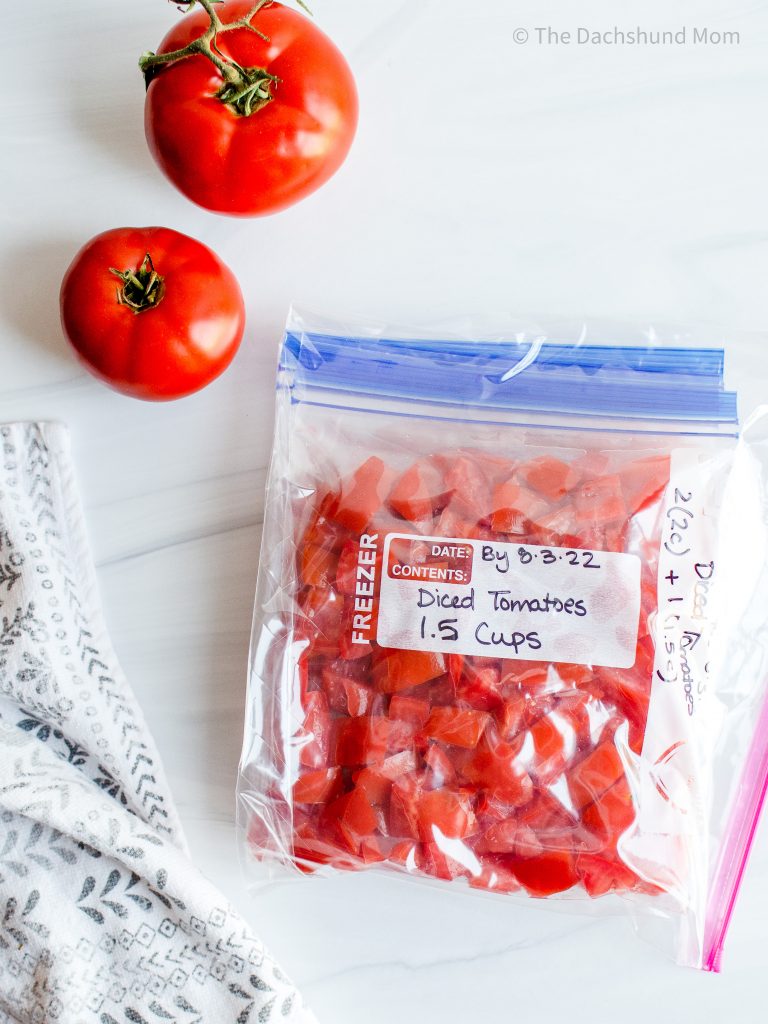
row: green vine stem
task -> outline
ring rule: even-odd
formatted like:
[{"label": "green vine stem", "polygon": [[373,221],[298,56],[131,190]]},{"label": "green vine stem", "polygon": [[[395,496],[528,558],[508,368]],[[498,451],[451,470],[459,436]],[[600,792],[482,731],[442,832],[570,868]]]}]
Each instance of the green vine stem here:
[{"label": "green vine stem", "polygon": [[165,292],[164,278],[156,272],[150,253],[147,253],[138,269],[121,271],[114,268],[109,268],[111,273],[118,277],[123,283],[122,288],[117,288],[117,300],[120,305],[124,305],[137,314],[157,306],[163,299]]},{"label": "green vine stem", "polygon": [[[224,83],[216,96],[240,116],[251,116],[274,99],[273,91],[280,80],[262,67],[243,68],[231,58],[224,55],[216,44],[221,35],[238,29],[252,32],[265,41],[270,39],[251,22],[261,10],[271,4],[274,0],[258,0],[242,18],[229,22],[222,21],[215,7],[224,0],[177,0],[177,5],[186,13],[199,3],[208,15],[210,23],[204,32],[185,47],[163,54],[148,51],[140,57],[139,66],[144,76],[147,87],[160,68],[194,55],[204,56],[218,69]],[[296,1],[309,14],[309,9],[303,0]]]}]

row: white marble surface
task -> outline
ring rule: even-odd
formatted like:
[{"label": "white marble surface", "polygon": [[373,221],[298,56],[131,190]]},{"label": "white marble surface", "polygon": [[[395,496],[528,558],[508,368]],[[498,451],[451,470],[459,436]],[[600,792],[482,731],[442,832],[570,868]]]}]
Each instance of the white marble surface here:
[{"label": "white marble surface", "polygon": [[[723,977],[678,970],[634,938],[622,920],[592,921],[486,901],[459,900],[396,881],[357,877],[278,888],[254,899],[243,891],[234,850],[233,788],[240,743],[247,648],[271,430],[273,364],[282,320],[290,300],[338,313],[351,310],[398,319],[493,309],[701,322],[759,332],[729,344],[734,378],[746,383],[748,403],[768,396],[764,327],[768,324],[768,133],[768,5],[752,0],[581,0],[360,2],[356,0],[315,0],[318,19],[349,54],[360,83],[363,121],[346,168],[319,195],[277,218],[247,223],[220,219],[190,206],[157,173],[142,140],[142,85],[134,64],[179,14],[162,0],[104,4],[103,0],[42,0],[5,11],[2,128],[3,227],[0,242],[0,418],[61,418],[70,424],[109,625],[117,648],[163,752],[194,854],[205,871],[239,903],[305,989],[323,1024],[457,1024],[464,1021],[655,1020],[762,1021],[768,949],[768,827],[761,827],[730,937]],[[79,371],[61,339],[57,321],[57,285],[72,253],[87,236],[116,224],[155,222],[186,230],[214,246],[237,271],[246,293],[250,319],[245,346],[225,377],[196,398],[156,408],[113,395]],[[534,28],[609,27],[701,27],[740,32],[739,46],[538,46]],[[531,33],[525,46],[512,41],[519,26]]]}]

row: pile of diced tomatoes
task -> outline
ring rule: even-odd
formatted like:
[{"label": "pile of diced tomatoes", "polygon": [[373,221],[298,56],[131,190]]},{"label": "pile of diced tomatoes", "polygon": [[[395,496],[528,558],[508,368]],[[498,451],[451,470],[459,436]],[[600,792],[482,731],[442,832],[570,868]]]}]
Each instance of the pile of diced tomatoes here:
[{"label": "pile of diced tomatoes", "polygon": [[[296,647],[302,649],[297,675],[302,717],[293,738],[299,769],[292,781],[293,856],[298,865],[326,864],[347,870],[382,864],[442,879],[463,879],[472,887],[544,897],[580,886],[590,895],[653,888],[625,864],[619,843],[636,818],[625,768],[642,750],[655,654],[651,632],[656,610],[661,501],[670,477],[668,456],[580,451],[565,459],[545,455],[524,460],[500,459],[477,450],[436,453],[399,472],[372,456],[331,490],[318,488],[297,540]],[[360,535],[392,532],[631,553],[641,558],[641,608],[634,667],[626,669],[487,658],[385,648],[350,642]]]}]

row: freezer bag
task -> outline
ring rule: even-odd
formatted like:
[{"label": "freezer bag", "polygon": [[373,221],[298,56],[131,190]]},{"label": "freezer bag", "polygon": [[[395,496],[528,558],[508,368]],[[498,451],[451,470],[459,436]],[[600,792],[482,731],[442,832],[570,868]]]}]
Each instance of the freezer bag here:
[{"label": "freezer bag", "polygon": [[577,901],[578,910],[624,907],[638,926],[683,964],[715,970],[766,785],[768,606],[766,562],[766,420],[759,410],[740,431],[735,394],[724,387],[724,351],[687,344],[588,344],[584,330],[550,336],[540,330],[476,341],[453,336],[412,339],[353,326],[318,327],[292,312],[279,356],[275,437],[255,611],[238,807],[249,857],[304,873],[378,869],[497,896]]}]

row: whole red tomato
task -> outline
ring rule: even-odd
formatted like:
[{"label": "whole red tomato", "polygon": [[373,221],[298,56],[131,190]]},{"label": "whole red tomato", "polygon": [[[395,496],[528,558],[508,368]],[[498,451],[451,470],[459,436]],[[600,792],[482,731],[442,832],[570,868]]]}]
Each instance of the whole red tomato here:
[{"label": "whole red tomato", "polygon": [[120,392],[145,400],[169,400],[195,392],[217,377],[230,363],[242,339],[245,315],[242,295],[236,278],[223,262],[200,241],[163,227],[127,228],[109,230],[91,239],[76,255],[63,280],[60,295],[62,329],[81,360],[92,373]]},{"label": "whole red tomato", "polygon": [[[157,55],[147,54],[141,61],[149,82],[145,110],[145,128],[149,147],[162,170],[187,197],[208,210],[239,216],[270,214],[290,206],[315,191],[335,173],[347,155],[356,130],[358,110],[357,93],[352,73],[340,51],[305,15],[277,3],[234,0],[211,8],[211,14],[200,8],[184,17],[164,38]],[[211,17],[219,19],[221,27],[214,38],[203,39],[214,58],[197,53],[164,65],[160,57],[181,50],[212,31]],[[229,29],[225,26],[247,18],[258,7],[246,26]]]}]

